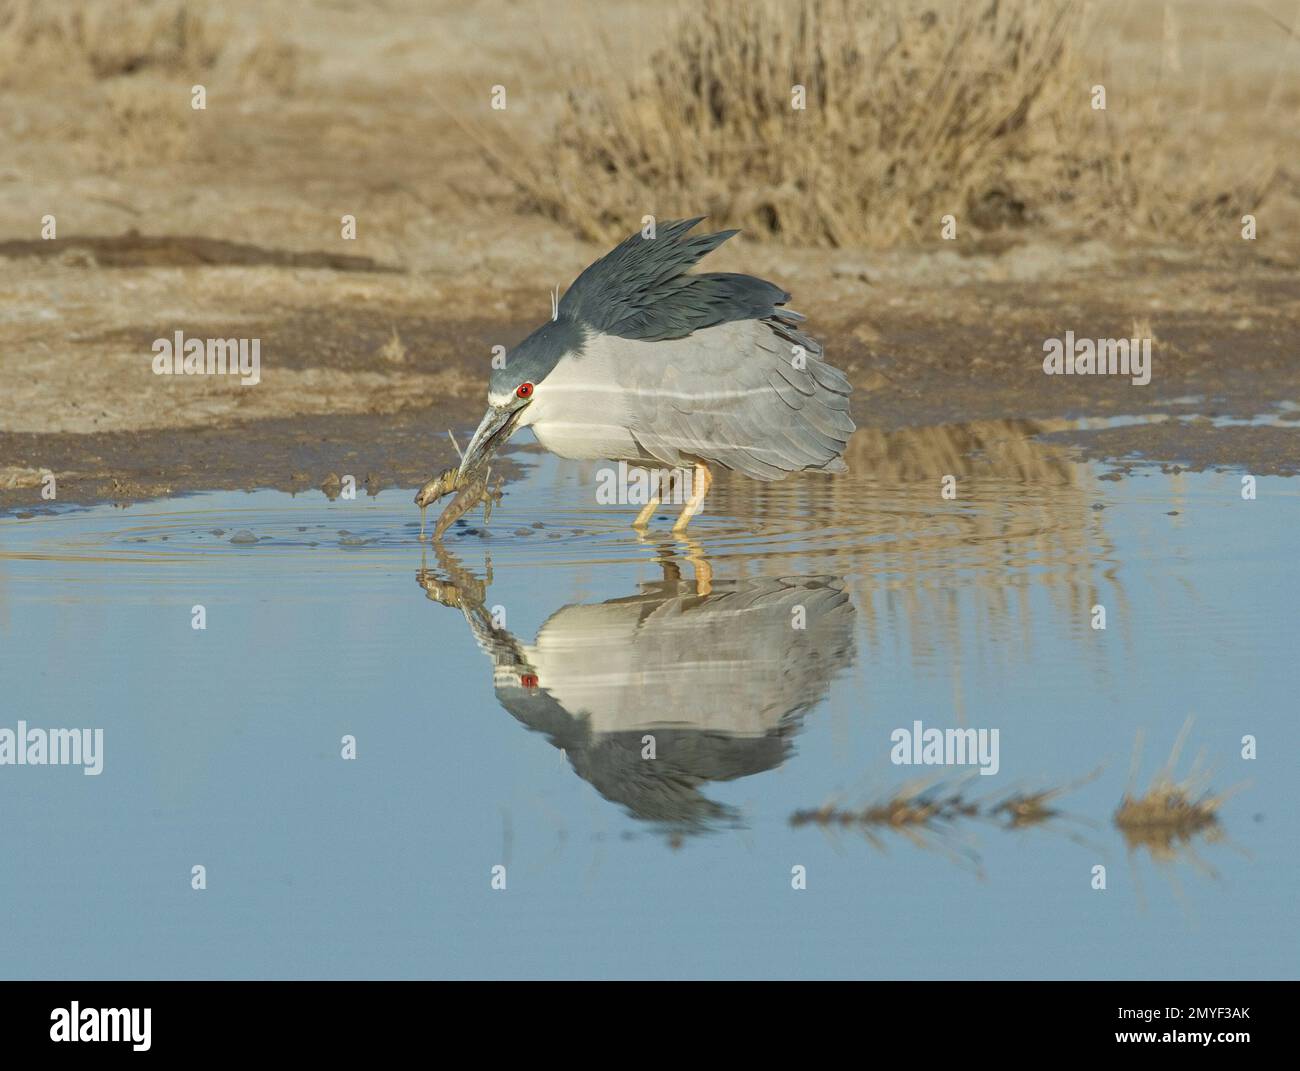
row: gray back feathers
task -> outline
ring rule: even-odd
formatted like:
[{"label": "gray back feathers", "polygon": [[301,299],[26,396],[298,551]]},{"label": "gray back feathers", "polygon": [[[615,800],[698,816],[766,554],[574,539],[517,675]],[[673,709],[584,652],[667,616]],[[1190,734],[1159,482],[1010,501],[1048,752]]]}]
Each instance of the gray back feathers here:
[{"label": "gray back feathers", "polygon": [[510,391],[524,381],[540,383],[566,353],[580,354],[590,332],[650,342],[681,338],[703,329],[736,320],[760,319],[772,316],[791,295],[774,284],[746,275],[730,273],[687,274],[692,265],[738,232],[733,230],[693,236],[687,235],[704,217],[661,223],[652,240],[635,233],[583,271],[559,302],[557,319],[534,331],[508,354],[504,368],[492,371],[491,388],[494,392]]},{"label": "gray back feathers", "polygon": [[559,304],[561,318],[570,317],[604,334],[645,341],[681,338],[699,330],[735,320],[764,318],[789,299],[789,294],[774,284],[750,276],[727,273],[686,274],[691,267],[733,235],[735,230],[687,237],[703,217],[660,224],[651,240],[635,233],[582,272]]}]

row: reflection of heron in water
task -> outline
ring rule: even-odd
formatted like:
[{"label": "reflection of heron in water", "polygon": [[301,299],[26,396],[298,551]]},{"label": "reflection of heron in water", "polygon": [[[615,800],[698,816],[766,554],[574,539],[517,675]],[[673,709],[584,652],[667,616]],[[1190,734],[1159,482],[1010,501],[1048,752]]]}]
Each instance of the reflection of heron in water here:
[{"label": "reflection of heron in water", "polygon": [[[832,676],[853,662],[853,607],[840,578],[829,576],[684,581],[669,550],[660,559],[665,578],[643,585],[637,594],[600,603],[564,605],[547,619],[530,645],[495,624],[484,602],[491,573],[482,581],[467,572],[445,548],[435,547],[445,581],[423,567],[416,576],[430,598],[462,610],[480,647],[493,659],[496,697],[515,718],[563,750],[576,773],[632,815],[682,834],[739,818],[734,810],[704,796],[700,789],[707,782],[732,780],[778,767],[788,755],[802,716],[824,698]],[[648,737],[653,736],[654,758],[645,758]]]}]

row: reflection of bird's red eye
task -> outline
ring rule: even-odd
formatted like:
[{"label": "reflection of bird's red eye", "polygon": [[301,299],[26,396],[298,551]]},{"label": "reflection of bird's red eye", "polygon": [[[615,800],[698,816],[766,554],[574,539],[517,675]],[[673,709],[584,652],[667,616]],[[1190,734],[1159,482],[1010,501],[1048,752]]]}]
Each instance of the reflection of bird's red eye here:
[{"label": "reflection of bird's red eye", "polygon": [[530,674],[524,674],[520,676],[520,683],[525,688],[535,688],[538,684],[538,679],[536,675]]},{"label": "reflection of bird's red eye", "polygon": [[530,397],[533,391],[533,384],[528,382],[523,383],[517,388],[516,393],[519,398],[524,399]]}]

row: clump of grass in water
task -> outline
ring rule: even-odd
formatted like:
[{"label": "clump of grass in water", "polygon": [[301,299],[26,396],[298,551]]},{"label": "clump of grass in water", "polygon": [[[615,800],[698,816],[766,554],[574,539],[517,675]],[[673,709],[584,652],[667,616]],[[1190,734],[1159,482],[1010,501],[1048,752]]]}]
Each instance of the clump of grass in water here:
[{"label": "clump of grass in water", "polygon": [[1170,862],[1185,854],[1195,863],[1200,864],[1191,848],[1197,836],[1213,842],[1224,838],[1217,814],[1223,804],[1239,787],[1217,795],[1208,790],[1210,774],[1202,768],[1202,761],[1199,756],[1186,778],[1177,781],[1174,771],[1192,724],[1189,718],[1176,739],[1166,764],[1153,778],[1145,793],[1136,795],[1134,784],[1143,736],[1138,733],[1129,787],[1113,817],[1114,824],[1123,836],[1130,852],[1145,848],[1158,862]]},{"label": "clump of grass in water", "polygon": [[918,789],[903,789],[896,795],[886,800],[859,810],[843,810],[827,805],[815,810],[796,811],[791,818],[791,825],[797,827],[804,825],[835,826],[889,826],[900,828],[931,826],[978,813],[977,806],[965,800],[960,793],[938,797],[927,795]]},{"label": "clump of grass in water", "polygon": [[791,815],[790,825],[795,828],[812,825],[825,829],[853,829],[861,832],[874,847],[884,852],[886,846],[879,833],[888,830],[902,835],[918,847],[937,850],[956,862],[973,866],[979,872],[979,856],[970,848],[956,849],[950,844],[954,825],[959,819],[979,816],[979,804],[969,801],[957,787],[937,785],[922,781],[904,786],[888,798],[857,810],[841,809],[829,804],[817,809],[796,811]]},{"label": "clump of grass in water", "polygon": [[[879,833],[888,829],[901,834],[920,847],[938,848],[951,858],[980,866],[977,854],[967,848],[959,854],[943,842],[952,836],[956,822],[963,819],[996,820],[1003,830],[1024,830],[1063,816],[1064,812],[1051,804],[1061,796],[1097,778],[1103,770],[1099,769],[1069,784],[1038,791],[1015,791],[995,802],[973,799],[955,786],[944,787],[923,782],[905,786],[884,800],[860,809],[843,809],[830,804],[794,812],[789,820],[792,827],[816,826],[825,829],[853,829],[862,832],[874,846],[884,849]],[[1164,864],[1185,858],[1203,873],[1216,877],[1215,871],[1195,855],[1194,844],[1198,838],[1214,844],[1227,839],[1217,817],[1224,802],[1243,786],[1218,794],[1208,791],[1210,776],[1199,757],[1186,777],[1176,780],[1174,771],[1192,724],[1190,718],[1178,735],[1168,760],[1142,795],[1133,789],[1142,738],[1139,732],[1129,787],[1113,816],[1114,827],[1120,831],[1130,852],[1144,847],[1158,863]]]},{"label": "clump of grass in water", "polygon": [[[949,837],[955,823],[963,819],[997,819],[1004,829],[1023,829],[1042,824],[1064,813],[1049,805],[1051,801],[1095,779],[1101,772],[1100,768],[1087,776],[1069,784],[1034,792],[1015,792],[992,804],[971,798],[956,786],[942,786],[921,782],[907,785],[886,799],[859,809],[842,809],[828,803],[819,808],[795,811],[790,818],[791,827],[816,826],[825,829],[859,829],[876,847],[884,847],[875,832],[889,830],[901,833],[922,847],[933,847],[927,836]],[[974,853],[966,853],[966,858],[976,860]]]},{"label": "clump of grass in water", "polygon": [[1023,829],[1042,824],[1064,814],[1058,808],[1048,805],[1058,798],[1096,779],[1101,774],[1101,767],[1088,775],[1069,784],[1034,792],[1014,792],[987,810],[986,817],[1001,819],[1006,829]]}]

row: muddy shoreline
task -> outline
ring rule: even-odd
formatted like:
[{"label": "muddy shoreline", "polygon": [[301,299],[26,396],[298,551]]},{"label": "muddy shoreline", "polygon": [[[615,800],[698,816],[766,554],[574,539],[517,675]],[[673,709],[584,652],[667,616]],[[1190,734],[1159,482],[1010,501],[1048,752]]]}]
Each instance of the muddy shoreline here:
[{"label": "muddy shoreline", "polygon": [[[70,35],[38,5],[0,39],[0,217],[0,511],[42,507],[42,473],[56,475],[59,502],[126,502],[208,489],[266,487],[314,493],[333,472],[374,488],[414,487],[452,460],[446,429],[468,430],[480,419],[492,348],[514,344],[549,316],[551,295],[610,247],[544,210],[511,173],[557,171],[574,93],[573,75],[554,59],[573,50],[529,5],[385,4],[382,19],[362,5],[326,5],[305,20],[297,3],[228,1],[220,16],[177,0],[187,20],[152,20],[140,5],[119,5],[113,34]],[[792,221],[773,232],[754,220],[765,198],[792,203],[763,170],[720,176],[718,190],[653,183],[617,210],[621,234],[640,228],[642,219],[706,214],[712,227],[744,226],[700,267],[778,282],[856,389],[853,416],[867,434],[1002,421],[1157,416],[1286,420],[1285,403],[1300,402],[1300,182],[1292,150],[1300,89],[1275,26],[1206,7],[1183,27],[1186,66],[1161,68],[1159,128],[1177,129],[1161,156],[1128,129],[1145,94],[1130,76],[1171,47],[1166,6],[1141,2],[1102,17],[1081,49],[1114,65],[1106,125],[1084,95],[1038,143],[1004,147],[986,182],[953,199],[954,236],[945,239],[937,216],[904,242],[892,241],[890,211],[873,203],[836,242]],[[1092,429],[1076,440],[1054,424],[1053,434],[1088,458],[1296,471],[1300,437],[1285,428],[1229,428],[1184,420],[1152,429]],[[673,40],[662,5],[630,1],[581,11],[610,66],[609,92]],[[1154,367],[1147,387],[1104,376],[1045,377],[1043,342],[1069,332],[1094,339],[1152,337]],[[227,377],[152,375],[151,345],[181,330],[187,337],[260,340],[261,382],[245,387]],[[1253,202],[1249,237],[1235,208],[1238,174],[1197,179],[1174,150],[1194,145],[1196,160],[1280,161]],[[835,205],[859,195],[832,151],[821,168],[787,182]],[[1088,198],[1105,178],[1166,164],[1100,214]],[[1086,140],[1102,172],[1051,173],[1055,151],[1077,155]],[[488,87],[510,82],[509,110],[489,108]],[[595,177],[567,191],[576,208],[593,201]],[[208,86],[206,107],[192,108],[193,84]]]},{"label": "muddy shoreline", "polygon": [[[465,435],[480,418],[491,345],[517,342],[534,324],[526,317],[537,295],[521,289],[493,295],[514,315],[459,320],[436,315],[406,297],[429,283],[400,273],[387,300],[321,307],[257,303],[238,323],[198,316],[184,324],[188,336],[235,334],[262,338],[263,383],[249,389],[200,377],[154,377],[148,365],[156,325],[106,326],[72,340],[53,326],[43,348],[62,351],[51,367],[64,381],[13,380],[2,410],[30,428],[0,431],[0,510],[40,507],[42,473],[56,474],[59,503],[128,502],[211,489],[313,491],[334,475],[350,474],[369,491],[414,487],[455,459],[446,429]],[[1135,328],[1153,335],[1152,380],[1142,387],[1121,376],[1047,376],[1042,371],[1043,342],[1066,329],[1100,338],[1133,334],[1133,296],[1158,289],[1148,275],[1107,276],[1071,285],[1053,280],[978,282],[939,288],[898,280],[818,280],[815,265],[803,263],[786,280],[832,358],[855,382],[854,416],[860,427],[880,432],[990,420],[1169,417],[1167,422],[1052,433],[1090,461],[1237,468],[1260,474],[1300,473],[1300,427],[1286,404],[1300,399],[1300,370],[1293,359],[1300,339],[1300,279],[1285,269],[1186,271],[1162,277],[1160,306]],[[78,365],[91,379],[107,363],[121,371],[101,375],[83,401],[76,398]],[[59,391],[65,411],[54,420],[44,405],[50,388]],[[1221,425],[1215,418],[1250,419],[1271,416],[1273,426]],[[114,273],[127,295],[140,283],[124,268]]]}]

